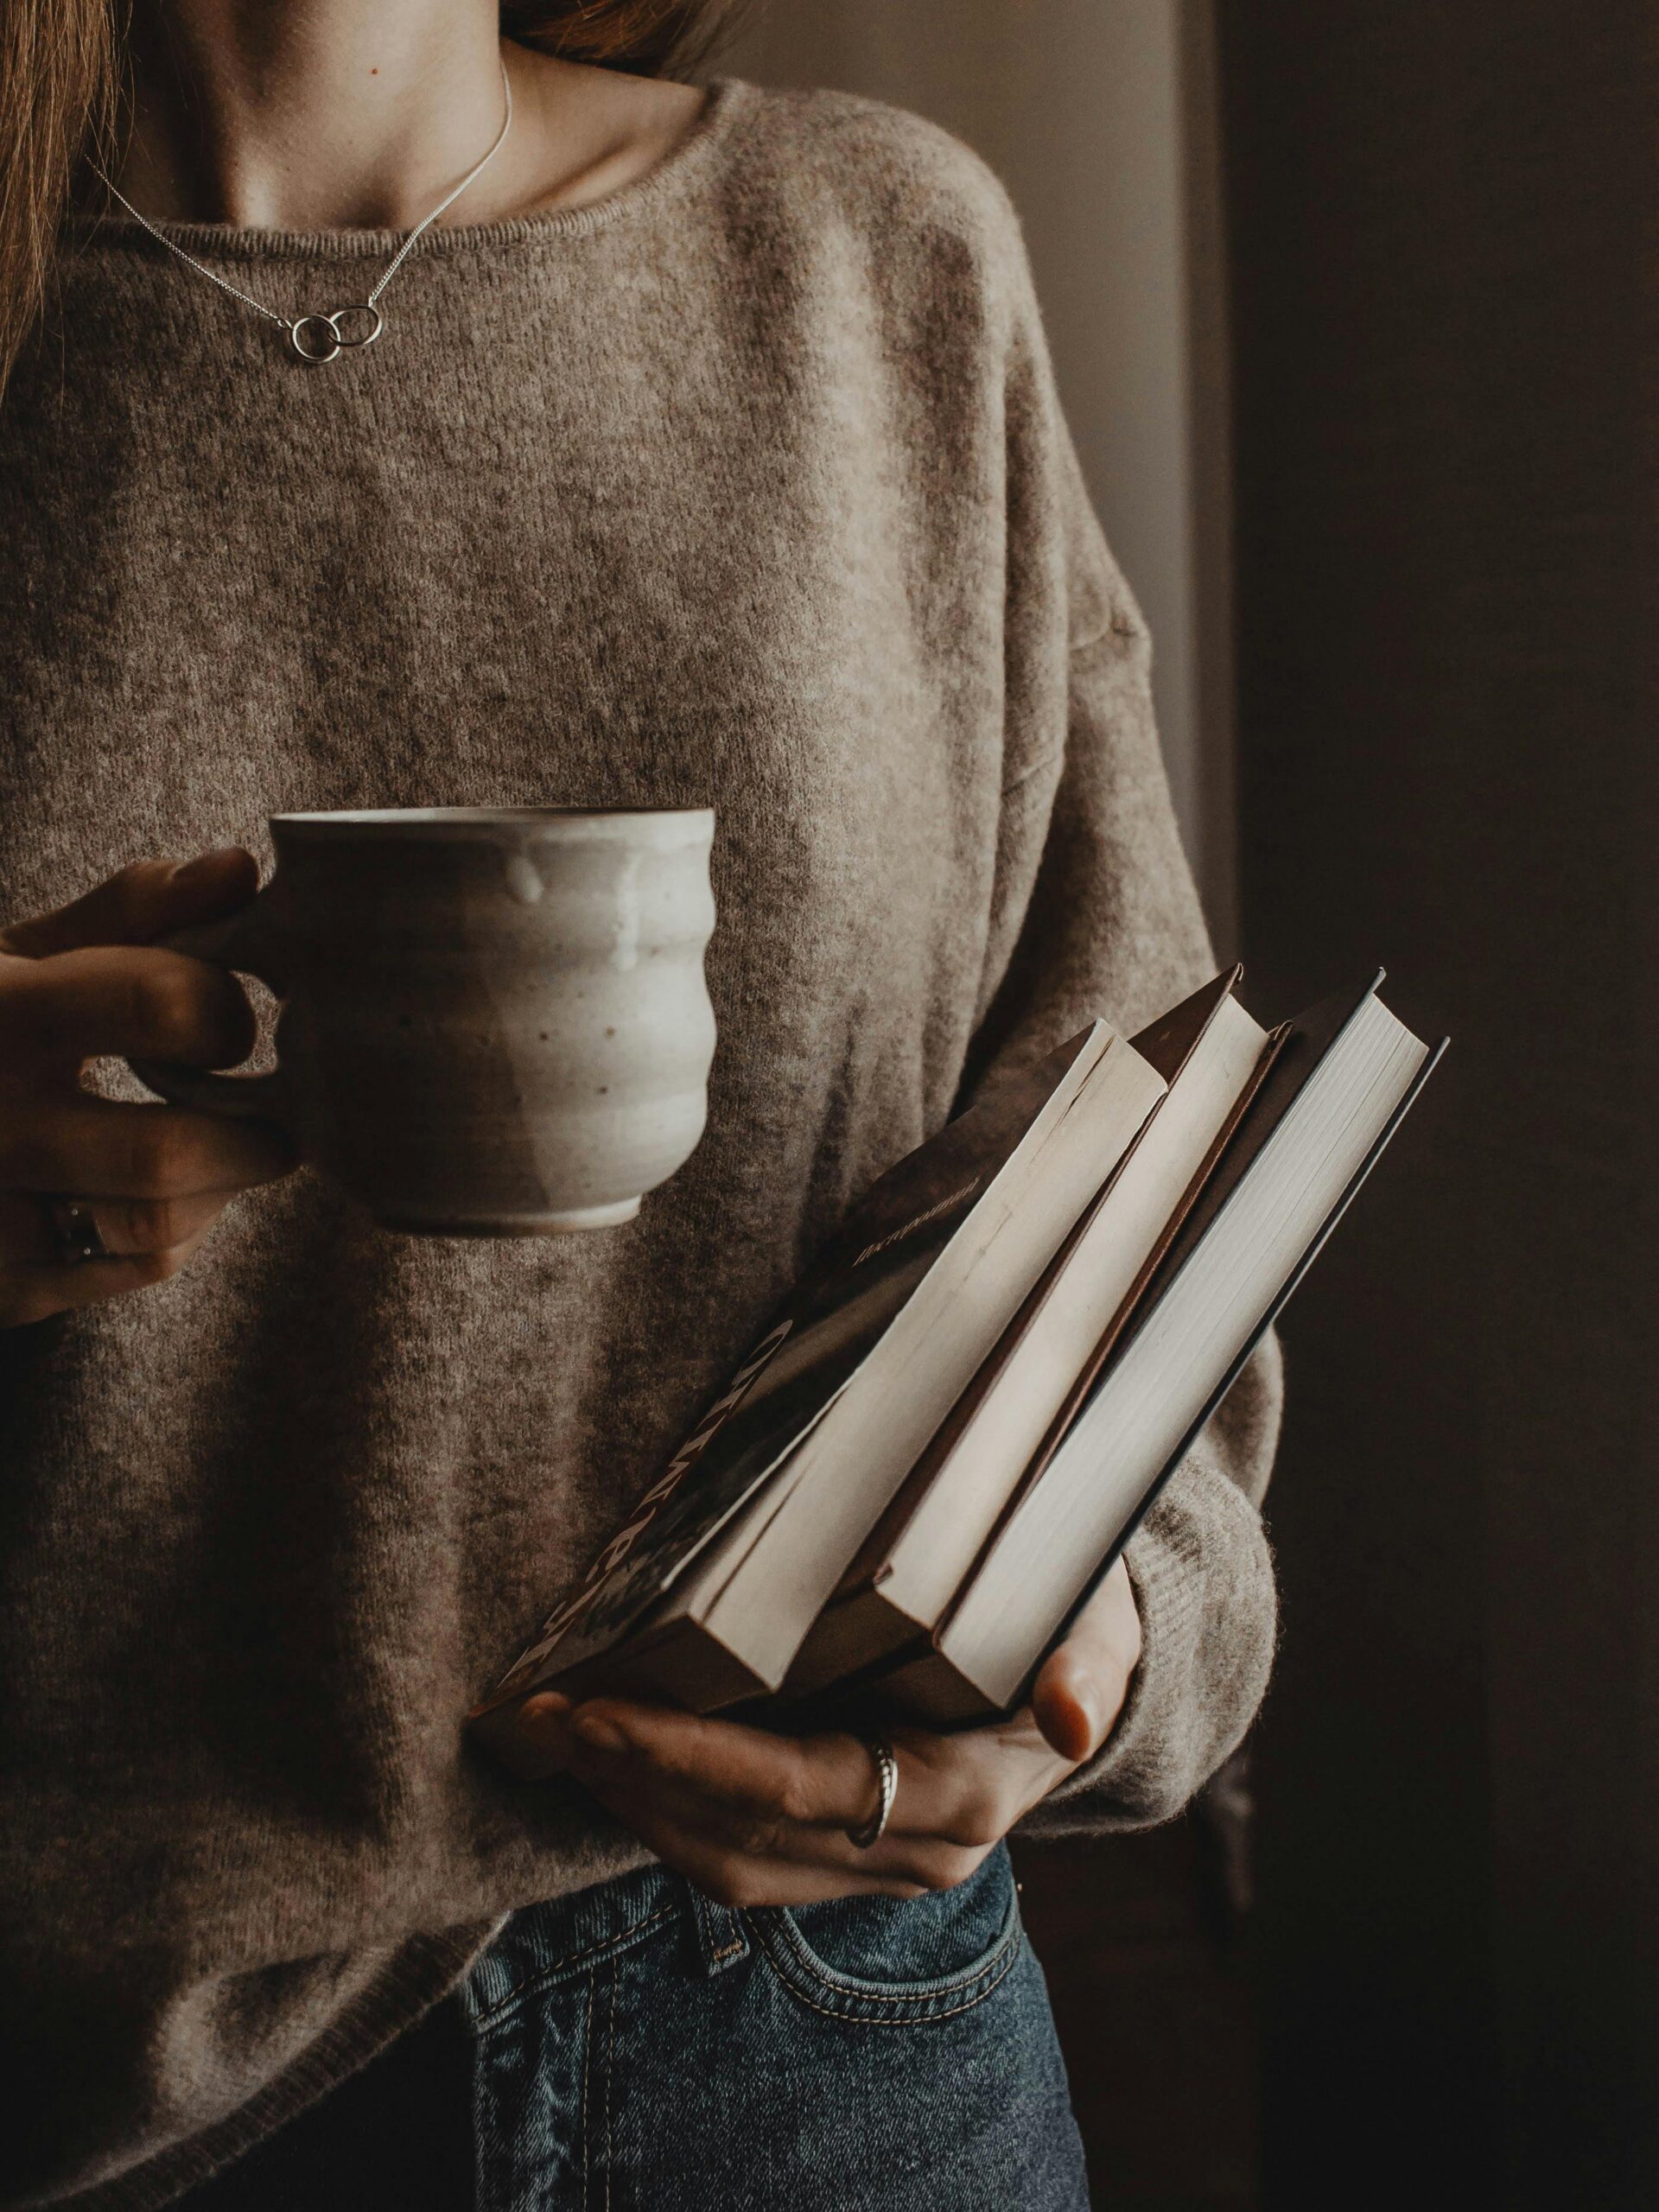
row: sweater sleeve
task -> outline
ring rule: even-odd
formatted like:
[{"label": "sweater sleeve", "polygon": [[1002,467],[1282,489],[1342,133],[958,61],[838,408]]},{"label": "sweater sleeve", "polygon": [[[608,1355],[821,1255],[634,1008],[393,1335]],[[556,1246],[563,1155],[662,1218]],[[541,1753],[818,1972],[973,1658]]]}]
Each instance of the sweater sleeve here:
[{"label": "sweater sleeve", "polygon": [[[1216,966],[1171,804],[1151,708],[1149,641],[1138,607],[1103,541],[1057,404],[1033,307],[1015,321],[1007,407],[1009,495],[1005,774],[996,881],[980,1011],[966,1081],[970,1089],[988,1070],[1040,1056],[1098,1014],[1129,1034],[1213,975]],[[1125,1554],[1142,1623],[1143,1652],[1125,1707],[1103,1751],[1028,1816],[1020,1833],[1046,1834],[1146,1827],[1173,1815],[1243,1738],[1266,1690],[1277,1618],[1271,1561],[1260,1512],[1277,1435],[1281,1382],[1278,1348],[1271,1338],[1257,1354],[1160,1496]]]}]

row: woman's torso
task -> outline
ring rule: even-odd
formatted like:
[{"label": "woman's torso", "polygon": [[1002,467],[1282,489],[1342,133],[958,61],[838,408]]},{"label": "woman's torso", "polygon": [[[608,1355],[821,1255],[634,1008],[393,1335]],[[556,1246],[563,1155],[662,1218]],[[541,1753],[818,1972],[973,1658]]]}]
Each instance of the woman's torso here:
[{"label": "woman's torso", "polygon": [[[307,372],[277,336],[125,225],[81,251],[0,416],[0,898],[11,915],[54,904],[134,856],[262,840],[271,811],[409,804],[714,804],[720,921],[709,966],[721,1033],[707,1136],[690,1165],[626,1230],[543,1243],[410,1241],[382,1236],[308,1174],[240,1201],[183,1278],[12,1340],[3,1427],[15,1528],[3,1568],[23,1763],[42,1811],[96,1795],[109,1849],[135,1876],[99,1885],[99,1914],[232,1935],[289,1825],[302,1825],[319,1905],[296,1899],[285,1942],[363,1933],[546,1892],[638,1855],[552,1809],[508,1815],[455,1755],[456,1719],[661,1463],[846,1200],[948,1113],[982,994],[1002,784],[1006,488],[993,294],[976,263],[976,169],[908,120],[825,97],[793,105],[728,86],[669,168],[598,210],[436,236],[387,294],[387,333],[371,352]],[[353,297],[387,250],[371,240],[239,242],[181,233],[235,281],[284,308]],[[121,1691],[119,1745],[92,1739],[67,1781],[50,1746],[89,1681],[133,1682]],[[156,1791],[173,1805],[164,1879],[154,1882]],[[283,1717],[254,1742],[249,1708]]]}]

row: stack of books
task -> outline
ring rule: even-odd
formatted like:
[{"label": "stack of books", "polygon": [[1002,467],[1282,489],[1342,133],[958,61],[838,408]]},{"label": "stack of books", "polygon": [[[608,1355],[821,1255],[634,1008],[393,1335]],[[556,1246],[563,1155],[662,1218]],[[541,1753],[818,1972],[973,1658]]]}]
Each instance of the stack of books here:
[{"label": "stack of books", "polygon": [[519,1702],[541,1689],[666,1700],[698,1711],[843,1698],[938,1726],[982,1720],[1011,1709],[1213,1412],[1419,1092],[1439,1054],[1408,1032],[1376,996],[1380,976],[1268,1032],[1239,1002],[1234,969],[1129,1041],[1100,1020],[1039,1065],[988,1084],[975,1104],[874,1184],[569,1600],[468,1719],[473,1734],[527,1778],[543,1770],[514,1722]]}]

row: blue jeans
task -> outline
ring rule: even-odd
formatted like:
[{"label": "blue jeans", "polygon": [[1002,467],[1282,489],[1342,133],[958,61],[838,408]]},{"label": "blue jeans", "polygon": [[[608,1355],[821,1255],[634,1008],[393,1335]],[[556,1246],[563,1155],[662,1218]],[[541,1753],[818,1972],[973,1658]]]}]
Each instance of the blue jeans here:
[{"label": "blue jeans", "polygon": [[795,1909],[734,1912],[707,1904],[681,1878],[655,1866],[516,1915],[458,1993],[368,2068],[180,2204],[185,2212],[363,2212],[395,2203],[400,2212],[1086,2212],[1082,2152],[1040,1968],[1024,1939],[1007,1851],[1000,1847],[962,1887],[904,1904],[871,1897]]},{"label": "blue jeans", "polygon": [[1007,1850],[998,1848],[966,1885],[907,1904],[873,1898],[737,1913],[709,1904],[678,1878],[654,1867],[518,1915],[470,1975],[462,1999],[474,2031],[478,2212],[1083,2212],[1088,2202],[1082,2152],[1041,1970],[1024,1938]]}]

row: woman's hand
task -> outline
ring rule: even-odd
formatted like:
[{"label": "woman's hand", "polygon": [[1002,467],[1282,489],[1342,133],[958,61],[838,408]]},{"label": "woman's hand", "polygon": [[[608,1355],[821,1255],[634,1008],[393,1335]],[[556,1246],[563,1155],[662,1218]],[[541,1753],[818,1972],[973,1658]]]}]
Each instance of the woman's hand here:
[{"label": "woman's hand", "polygon": [[663,1859],[715,1901],[732,1906],[802,1904],[864,1891],[906,1897],[962,1883],[1016,1821],[1105,1741],[1123,1705],[1141,1651],[1141,1628],[1131,1586],[1121,1559],[1036,1680],[1031,1706],[1004,1724],[944,1736],[906,1726],[885,1732],[898,1762],[899,1783],[887,1834],[866,1851],[848,1835],[875,1814],[879,1784],[870,1751],[856,1736],[836,1732],[793,1739],[738,1724],[608,1698],[575,1707],[551,1692],[527,1700],[521,1722],[539,1745],[558,1751],[565,1768]]},{"label": "woman's hand", "polygon": [[[244,850],[208,853],[183,866],[157,861],[130,866],[67,908],[0,931],[0,1326],[16,1325],[145,1287],[175,1274],[194,1251],[232,1194],[283,1174],[295,1164],[275,1132],[168,1105],[121,1103],[92,1096],[79,1080],[87,1061],[105,1056],[146,1055],[210,1068],[233,1065],[252,1048],[254,1015],[241,986],[225,970],[152,944],[168,931],[212,919],[243,904],[257,887],[257,863]],[[47,1208],[54,1196],[85,1200],[110,1259],[67,1260]]]}]

